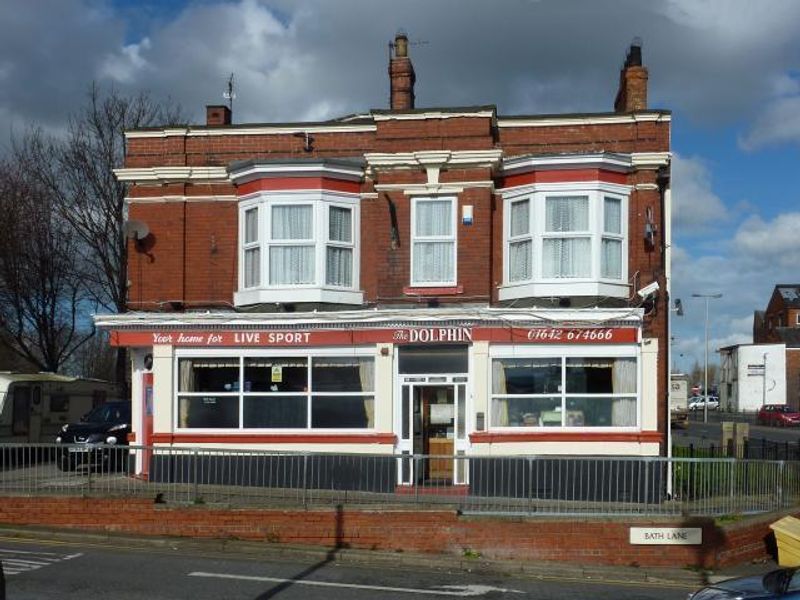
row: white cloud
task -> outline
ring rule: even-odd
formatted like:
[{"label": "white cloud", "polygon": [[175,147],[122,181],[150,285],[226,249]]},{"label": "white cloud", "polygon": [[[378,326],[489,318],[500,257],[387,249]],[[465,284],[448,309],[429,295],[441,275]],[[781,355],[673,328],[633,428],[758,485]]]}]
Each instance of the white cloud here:
[{"label": "white cloud", "polygon": [[700,157],[684,157],[675,152],[673,157],[672,170],[673,226],[677,234],[695,234],[704,232],[711,226],[727,220],[728,216],[727,210],[721,199],[713,192],[711,184],[711,173],[705,162]]},{"label": "white cloud", "polygon": [[740,147],[746,150],[756,150],[771,144],[790,143],[800,144],[800,95],[776,99],[768,103],[766,107],[758,116],[748,131],[738,139]]},{"label": "white cloud", "polygon": [[[238,121],[298,120],[309,114],[320,119],[387,105],[387,44],[400,26],[406,29],[412,39],[429,43],[411,47],[418,77],[417,96],[419,106],[456,106],[496,103],[503,113],[610,111],[616,89],[618,71],[627,42],[637,33],[644,38],[644,62],[650,69],[651,105],[685,110],[691,119],[732,120],[781,95],[794,94],[790,74],[800,55],[794,24],[800,20],[800,2],[771,1],[769,11],[750,1],[720,3],[691,0],[645,3],[633,0],[599,3],[594,0],[575,0],[568,10],[560,3],[507,0],[502,9],[482,0],[407,0],[401,3],[384,0],[306,0],[302,3],[285,0],[255,0],[186,2],[182,9],[163,9],[153,0],[143,0],[135,13],[103,0],[43,0],[0,4],[0,56],[11,57],[0,104],[23,118],[57,122],[82,102],[85,88],[95,78],[176,98],[199,116],[205,103],[219,102],[228,76],[234,71],[239,88],[234,118]],[[147,25],[131,37],[131,23]]]},{"label": "white cloud", "polygon": [[736,233],[733,240],[736,251],[748,261],[758,264],[774,264],[789,268],[797,268],[797,257],[800,252],[800,213],[784,213],[769,221],[765,221],[755,214],[743,222]]},{"label": "white cloud", "polygon": [[123,47],[119,53],[108,55],[99,68],[98,74],[102,78],[108,78],[121,83],[132,83],[148,65],[147,60],[141,55],[150,48],[151,44],[149,38],[144,38],[140,43],[127,45]]}]

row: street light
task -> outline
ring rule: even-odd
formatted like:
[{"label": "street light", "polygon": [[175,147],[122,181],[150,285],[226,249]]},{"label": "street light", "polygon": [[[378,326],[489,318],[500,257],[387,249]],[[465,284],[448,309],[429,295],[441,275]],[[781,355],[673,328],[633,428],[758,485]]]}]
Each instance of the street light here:
[{"label": "street light", "polygon": [[693,293],[692,296],[698,298],[705,298],[705,350],[704,373],[704,423],[707,423],[708,411],[708,335],[709,313],[709,299],[718,299],[722,297],[722,293],[712,294],[705,294]]}]

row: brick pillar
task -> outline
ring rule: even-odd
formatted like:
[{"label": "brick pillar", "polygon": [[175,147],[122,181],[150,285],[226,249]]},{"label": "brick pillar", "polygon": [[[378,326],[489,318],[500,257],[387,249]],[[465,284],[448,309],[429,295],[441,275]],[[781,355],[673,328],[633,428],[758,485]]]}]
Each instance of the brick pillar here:
[{"label": "brick pillar", "polygon": [[414,93],[415,75],[414,69],[408,54],[408,40],[405,33],[399,32],[396,36],[393,48],[393,54],[390,59],[389,67],[390,87],[390,109],[396,111],[413,110],[415,97]]}]

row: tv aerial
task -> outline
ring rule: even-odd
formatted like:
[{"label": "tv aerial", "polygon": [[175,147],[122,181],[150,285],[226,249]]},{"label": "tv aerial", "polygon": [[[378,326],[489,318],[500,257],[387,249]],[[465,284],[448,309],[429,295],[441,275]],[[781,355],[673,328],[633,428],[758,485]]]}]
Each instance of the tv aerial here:
[{"label": "tv aerial", "polygon": [[135,241],[139,242],[148,236],[150,232],[148,225],[142,221],[134,220],[129,220],[125,222],[124,228],[126,237]]},{"label": "tv aerial", "polygon": [[234,90],[234,73],[231,73],[227,83],[227,88],[225,92],[223,92],[223,97],[228,100],[229,108],[232,111],[233,100],[237,97]]}]

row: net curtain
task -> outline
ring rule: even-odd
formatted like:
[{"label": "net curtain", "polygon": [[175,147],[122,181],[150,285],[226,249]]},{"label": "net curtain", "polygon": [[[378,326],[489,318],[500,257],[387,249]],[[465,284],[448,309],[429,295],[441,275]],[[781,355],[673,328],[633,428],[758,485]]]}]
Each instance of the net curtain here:
[{"label": "net curtain", "polygon": [[[279,245],[273,245],[270,249],[269,265],[270,269],[270,284],[305,284],[314,282],[314,243],[310,245],[295,244]],[[271,236],[273,241],[313,240],[313,207],[308,205],[292,206],[272,206],[271,221]]]},{"label": "net curtain", "polygon": [[[587,237],[577,237],[564,236],[546,238],[543,243],[543,276],[549,278],[589,277],[591,273],[591,239]],[[581,232],[585,233],[589,231],[589,202],[587,197],[546,197],[545,228],[547,234],[573,232]]]},{"label": "net curtain", "polygon": [[449,237],[453,235],[452,200],[436,200],[434,201],[418,201],[415,206],[415,234],[416,240],[414,246],[414,280],[422,282],[444,282],[452,280],[454,275],[454,241],[434,240],[426,241],[425,238],[434,238]]}]

